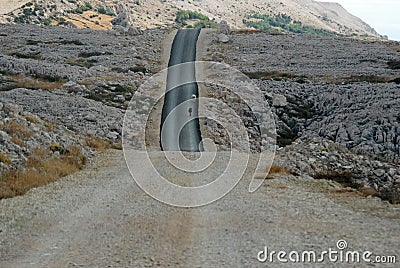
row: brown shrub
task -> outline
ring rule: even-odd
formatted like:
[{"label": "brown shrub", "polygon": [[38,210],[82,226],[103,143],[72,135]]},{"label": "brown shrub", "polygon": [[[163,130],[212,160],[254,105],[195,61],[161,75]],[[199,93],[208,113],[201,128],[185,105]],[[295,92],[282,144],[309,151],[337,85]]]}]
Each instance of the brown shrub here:
[{"label": "brown shrub", "polygon": [[13,143],[21,147],[25,147],[26,143],[25,145],[25,142],[20,139],[16,137],[12,137],[11,140]]},{"label": "brown shrub", "polygon": [[118,142],[113,143],[111,146],[112,149],[121,150],[123,149],[122,141],[118,141]]},{"label": "brown shrub", "polygon": [[33,116],[29,115],[24,116],[24,118],[29,122],[35,124],[37,123],[37,118]]},{"label": "brown shrub", "polygon": [[394,79],[390,77],[389,77],[373,75],[353,75],[349,76],[346,76],[338,78],[333,78],[329,76],[325,76],[322,80],[323,82],[335,84],[345,84],[359,82],[380,83],[386,83],[390,82]]},{"label": "brown shrub", "polygon": [[10,157],[10,156],[3,152],[0,152],[0,162],[6,164],[6,165],[10,165],[12,162],[11,158]]},{"label": "brown shrub", "polygon": [[33,131],[29,130],[26,126],[19,122],[15,119],[12,119],[12,120],[2,125],[0,128],[6,132],[11,136],[14,138],[17,138],[23,141],[24,141],[30,138],[34,135]]},{"label": "brown shrub", "polygon": [[46,121],[42,119],[42,122],[46,129],[46,132],[53,132],[55,128],[55,126],[47,121]]},{"label": "brown shrub", "polygon": [[269,80],[273,79],[278,81],[282,80],[293,79],[307,79],[307,77],[303,76],[301,76],[287,72],[279,71],[258,71],[256,72],[244,72],[245,75],[252,79]]},{"label": "brown shrub", "polygon": [[41,148],[32,149],[32,154],[28,159],[28,164],[26,169],[16,169],[5,172],[0,178],[0,198],[7,198],[25,194],[30,189],[56,181],[58,178],[63,177],[78,171],[83,168],[86,160],[79,148],[75,146],[70,146],[66,154],[58,158],[51,157],[50,152]]},{"label": "brown shrub", "polygon": [[276,165],[272,165],[267,176],[267,178],[272,179],[277,175],[284,175],[288,174],[287,169],[284,167],[283,167]]},{"label": "brown shrub", "polygon": [[16,83],[16,87],[31,89],[37,89],[50,90],[59,89],[65,81],[62,80],[58,81],[48,81],[44,79],[28,77],[24,76],[17,75],[13,75],[14,76],[11,76],[12,80]]},{"label": "brown shrub", "polygon": [[111,146],[109,142],[98,137],[92,136],[88,137],[84,140],[84,145],[88,146],[97,151],[101,152],[105,150],[110,148],[110,146]]}]

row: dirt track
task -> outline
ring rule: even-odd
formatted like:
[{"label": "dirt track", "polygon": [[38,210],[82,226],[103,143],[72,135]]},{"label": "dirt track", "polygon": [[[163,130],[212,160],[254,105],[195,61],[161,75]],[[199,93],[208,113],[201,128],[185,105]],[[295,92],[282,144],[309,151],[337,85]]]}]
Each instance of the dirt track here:
[{"label": "dirt track", "polygon": [[[0,201],[0,267],[149,267],[153,266],[170,267],[266,267],[268,263],[258,263],[256,254],[266,246],[271,250],[314,250],[318,252],[331,248],[336,249],[336,242],[340,239],[345,239],[352,250],[371,251],[376,254],[399,256],[398,242],[400,238],[400,207],[387,204],[377,199],[367,199],[353,192],[339,190],[338,186],[329,182],[304,179],[296,180],[286,177],[266,181],[260,189],[252,195],[247,192],[249,180],[247,175],[232,192],[222,199],[208,206],[191,209],[175,208],[161,203],[146,195],[132,180],[120,151],[111,151],[101,156],[87,169],[50,185],[33,190],[24,196]],[[343,267],[339,264],[324,263],[324,267]]]}]

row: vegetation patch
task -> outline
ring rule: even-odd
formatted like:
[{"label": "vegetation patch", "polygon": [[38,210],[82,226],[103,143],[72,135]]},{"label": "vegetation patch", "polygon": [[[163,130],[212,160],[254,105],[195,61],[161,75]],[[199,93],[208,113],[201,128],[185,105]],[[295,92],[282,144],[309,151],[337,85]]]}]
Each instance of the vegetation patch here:
[{"label": "vegetation patch", "polygon": [[[209,19],[209,17],[198,12],[187,10],[181,10],[177,13],[175,21],[180,27],[185,28],[217,28],[218,24],[215,22]],[[190,21],[194,22],[191,24],[188,22]]]},{"label": "vegetation patch", "polygon": [[89,2],[85,2],[84,5],[82,5],[77,8],[73,10],[69,10],[68,12],[70,13],[77,14],[82,14],[86,11],[92,10],[93,8],[93,7]]},{"label": "vegetation patch", "polygon": [[71,65],[76,66],[87,68],[89,68],[93,67],[96,62],[97,64],[97,60],[92,59],[88,60],[78,59],[68,59],[63,63]]},{"label": "vegetation patch", "polygon": [[399,70],[400,68],[400,61],[398,61],[392,60],[394,61],[390,61],[387,63],[389,68],[395,70]]},{"label": "vegetation patch", "polygon": [[110,84],[106,86],[103,87],[110,90],[112,89],[112,91],[117,92],[123,93],[127,92],[131,92],[132,90],[130,88],[123,86],[119,84]]},{"label": "vegetation patch", "polygon": [[350,76],[344,77],[336,79],[325,79],[324,83],[325,82],[337,84],[346,84],[358,82],[378,83],[384,83],[393,82],[392,78],[388,77],[373,75],[352,75]]},{"label": "vegetation patch", "polygon": [[34,53],[27,53],[15,52],[11,54],[11,56],[22,59],[28,59],[41,60],[42,58],[40,54],[40,52]]},{"label": "vegetation patch", "polygon": [[66,81],[67,80],[57,77],[43,75],[39,75],[36,77],[31,77],[19,75],[11,75],[10,78],[16,88],[23,88],[36,90],[37,89],[50,90],[59,89]]},{"label": "vegetation patch", "polygon": [[24,124],[20,122],[15,119],[13,119],[9,121],[0,125],[0,129],[4,131],[12,137],[12,141],[17,144],[19,145],[23,144],[34,135],[33,131],[29,130]]},{"label": "vegetation patch", "polygon": [[35,117],[31,115],[27,115],[23,117],[29,122],[33,124],[37,124],[38,119]]},{"label": "vegetation patch", "polygon": [[305,76],[301,75],[296,75],[288,72],[274,71],[259,71],[255,72],[244,72],[245,75],[252,79],[269,80],[274,80],[278,81],[292,79],[296,79],[300,83],[304,83],[306,79],[309,79]]},{"label": "vegetation patch", "polygon": [[12,162],[12,161],[9,155],[3,152],[0,152],[0,163],[2,163],[6,165],[10,165]]},{"label": "vegetation patch", "polygon": [[400,78],[396,78],[392,80],[389,82],[397,83],[395,84],[400,84]]},{"label": "vegetation patch", "polygon": [[116,16],[116,14],[107,10],[104,6],[101,6],[97,9],[98,13],[105,15],[112,16]]},{"label": "vegetation patch", "polygon": [[360,189],[360,184],[354,182],[354,177],[352,173],[348,171],[338,172],[340,171],[325,171],[327,172],[318,173],[313,176],[315,179],[320,180],[327,180],[334,181],[339,183],[343,186],[345,187],[349,187],[355,189]]},{"label": "vegetation patch", "polygon": [[83,43],[79,40],[64,40],[60,42],[61,44],[68,45],[70,44],[80,46],[84,45],[84,43]]},{"label": "vegetation patch", "polygon": [[146,74],[144,73],[148,73],[148,71],[145,67],[141,66],[137,66],[129,68],[130,71],[135,72],[135,73],[140,72]]},{"label": "vegetation patch", "polygon": [[280,14],[273,16],[262,14],[256,13],[251,15],[247,16],[247,19],[243,19],[243,23],[247,26],[260,30],[277,30],[290,32],[294,33],[307,34],[322,35],[326,36],[335,35],[335,33],[325,30],[321,29],[317,29],[309,26],[304,25],[299,21],[295,21],[289,16],[285,14]]},{"label": "vegetation patch", "polygon": [[283,176],[283,175],[287,175],[288,173],[287,169],[284,167],[283,167],[276,165],[272,165],[269,170],[269,172],[267,176],[268,179],[272,179],[274,178],[278,175]]},{"label": "vegetation patch", "polygon": [[284,147],[292,144],[298,137],[298,136],[295,132],[290,129],[286,129],[288,130],[283,130],[277,131],[277,143],[280,147]]},{"label": "vegetation patch", "polygon": [[88,136],[84,141],[84,145],[85,145],[95,150],[95,151],[102,152],[110,148],[111,148],[111,143],[98,137],[92,136]]},{"label": "vegetation patch", "polygon": [[0,199],[12,197],[25,194],[28,190],[34,188],[53,182],[60,178],[76,172],[84,167],[86,160],[78,146],[70,146],[63,151],[63,153],[58,156],[54,155],[51,151],[39,148],[32,150],[31,154],[28,158],[27,163],[26,169],[18,168],[4,172],[0,177]]},{"label": "vegetation patch", "polygon": [[[118,108],[126,109],[127,105],[125,102],[126,99],[130,98],[133,91],[133,89],[124,85],[116,84],[110,83],[112,84],[103,85],[95,89],[87,95],[86,94],[85,98],[100,102],[106,105],[112,106]],[[119,96],[118,95],[124,96],[123,98]]]},{"label": "vegetation patch", "polygon": [[80,52],[78,55],[79,57],[84,58],[88,58],[96,56],[113,55],[113,53],[111,52],[100,52],[94,51],[96,52]]}]

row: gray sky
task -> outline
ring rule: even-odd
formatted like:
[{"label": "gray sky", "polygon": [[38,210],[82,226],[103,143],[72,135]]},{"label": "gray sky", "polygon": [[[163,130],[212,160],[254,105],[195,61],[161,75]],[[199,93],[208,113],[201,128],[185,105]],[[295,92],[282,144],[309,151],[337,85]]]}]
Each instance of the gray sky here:
[{"label": "gray sky", "polygon": [[390,39],[395,40],[400,40],[400,0],[329,0],[318,0],[321,2],[335,2],[339,3],[346,9],[351,13],[359,17],[366,22],[372,27],[379,33],[383,35],[388,35]]}]

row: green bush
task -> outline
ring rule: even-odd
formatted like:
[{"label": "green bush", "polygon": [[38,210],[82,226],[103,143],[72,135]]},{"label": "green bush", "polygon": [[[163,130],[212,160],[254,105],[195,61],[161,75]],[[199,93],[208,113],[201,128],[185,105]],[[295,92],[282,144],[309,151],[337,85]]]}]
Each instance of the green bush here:
[{"label": "green bush", "polygon": [[182,27],[193,28],[191,25],[187,25],[187,20],[199,20],[194,24],[194,28],[216,28],[217,24],[209,19],[208,16],[202,14],[198,12],[187,10],[181,10],[177,13],[175,21],[178,25]]},{"label": "green bush", "polygon": [[89,10],[93,9],[92,5],[88,2],[86,2],[85,1],[84,6],[87,10]]},{"label": "green bush", "polygon": [[92,10],[93,8],[93,7],[89,2],[85,2],[84,5],[81,6],[75,9],[76,10],[71,10],[69,11],[70,13],[81,14],[86,11]]},{"label": "green bush", "polygon": [[100,6],[97,11],[99,12],[97,13],[103,14],[107,14],[107,10],[102,6]]},{"label": "green bush", "polygon": [[334,33],[326,30],[313,28],[314,27],[306,26],[302,25],[302,23],[298,21],[293,21],[291,17],[285,14],[279,14],[275,16],[270,16],[268,15],[255,13],[249,16],[248,15],[248,19],[256,19],[259,21],[252,21],[244,19],[243,22],[246,26],[254,28],[260,30],[284,30],[290,32],[304,34],[329,35],[334,35]]},{"label": "green bush", "polygon": [[185,21],[191,19],[205,20],[209,20],[210,19],[206,16],[198,12],[186,10],[181,10],[177,13],[175,21],[180,24],[185,24]]},{"label": "green bush", "polygon": [[103,6],[101,6],[97,9],[98,13],[111,16],[115,16],[115,13],[107,11],[105,7]]}]

